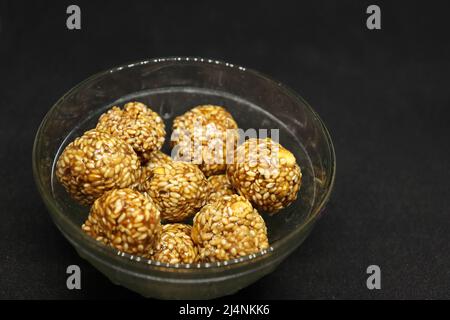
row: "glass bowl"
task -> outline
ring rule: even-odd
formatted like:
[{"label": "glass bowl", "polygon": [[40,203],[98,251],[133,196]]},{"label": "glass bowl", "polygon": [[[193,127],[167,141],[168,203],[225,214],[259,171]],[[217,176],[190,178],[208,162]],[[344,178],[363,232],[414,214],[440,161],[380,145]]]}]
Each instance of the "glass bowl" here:
[{"label": "glass bowl", "polygon": [[[289,88],[258,72],[220,61],[198,58],[175,57],[149,60],[118,67],[96,74],[79,84],[59,99],[44,118],[36,135],[33,152],[33,170],[36,184],[56,226],[75,248],[79,254],[109,278],[113,283],[122,285],[147,297],[178,299],[207,299],[231,294],[271,272],[295,249],[304,241],[323,210],[330,196],[335,176],[335,155],[330,135],[317,114],[303,99]],[[212,263],[169,265],[126,254],[97,242],[82,232],[80,227],[88,215],[89,208],[78,205],[70,199],[55,178],[55,162],[61,152],[67,144],[87,130],[94,127],[100,114],[115,104],[121,105],[129,101],[140,101],[149,105],[164,118],[169,138],[172,119],[199,104],[213,104],[226,106],[242,129],[279,129],[279,142],[294,153],[303,172],[302,185],[297,201],[276,215],[270,216],[263,213],[268,229],[270,248],[256,254],[220,263]],[[168,137],[163,150],[168,151]]]}]

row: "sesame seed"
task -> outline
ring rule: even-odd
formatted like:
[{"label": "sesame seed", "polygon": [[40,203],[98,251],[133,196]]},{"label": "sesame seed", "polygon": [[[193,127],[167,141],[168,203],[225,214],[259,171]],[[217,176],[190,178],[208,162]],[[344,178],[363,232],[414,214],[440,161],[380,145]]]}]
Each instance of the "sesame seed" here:
[{"label": "sesame seed", "polygon": [[158,248],[153,255],[152,258],[163,263],[177,264],[181,263],[188,264],[193,263],[197,261],[197,248],[192,241],[191,234],[192,226],[184,224],[175,223],[173,224],[167,224],[162,227],[161,239],[158,245]]},{"label": "sesame seed", "polygon": [[205,205],[208,195],[208,182],[203,174],[196,165],[182,162],[171,161],[153,169],[151,173],[153,176],[144,187],[144,191],[148,193],[161,212],[161,217],[164,221],[175,222],[181,221],[195,214],[199,209]]},{"label": "sesame seed", "polygon": [[[95,239],[101,239],[103,243],[114,247],[121,251],[142,256],[148,256],[153,253],[153,250],[159,240],[161,230],[159,210],[153,205],[149,197],[134,190],[126,188],[127,189],[117,189],[105,192],[101,197],[96,200],[91,208],[88,218],[82,226],[82,230]],[[121,203],[120,208],[116,215],[112,215],[109,209],[111,205],[117,209],[117,203]],[[145,215],[151,215],[152,219],[144,220]]]},{"label": "sesame seed", "polygon": [[[130,186],[136,182],[139,176],[139,170],[134,169],[128,164],[139,161],[137,155],[130,146],[123,141],[109,134],[95,130],[90,130],[85,133],[67,146],[57,161],[56,170],[56,174],[59,181],[63,186],[71,197],[78,202],[85,205],[90,205],[106,191],[117,188],[124,188]],[[117,160],[122,164],[116,166]],[[101,153],[101,157],[96,156]]]},{"label": "sesame seed", "polygon": [[105,132],[120,138],[130,144],[134,150],[140,154],[153,152],[161,149],[164,139],[166,133],[164,124],[160,116],[150,108],[144,104],[139,102],[128,102],[123,109],[116,106],[112,108],[105,113],[101,115],[97,124],[96,129],[99,131]]},{"label": "sesame seed", "polygon": [[264,139],[249,139],[236,149],[236,153],[241,156],[233,164],[228,166],[227,171],[228,178],[232,186],[238,193],[247,197],[258,210],[274,213],[286,207],[296,200],[301,183],[301,172],[300,168],[296,162],[294,155],[279,144],[268,138]]},{"label": "sesame seed", "polygon": [[[199,251],[199,259],[204,262],[214,262],[227,260],[259,251],[268,247],[267,232],[264,221],[258,213],[244,197],[237,195],[225,196],[211,204],[206,205],[196,214],[191,234],[194,242],[197,246]],[[264,226],[260,228],[249,228],[247,220]],[[224,225],[223,221],[229,221],[230,223]]]},{"label": "sesame seed", "polygon": [[[175,118],[173,124],[173,137],[177,137],[170,142],[172,147],[177,146],[181,154],[185,155],[193,159],[197,159],[197,154],[200,149],[195,146],[199,144],[204,147],[198,156],[199,163],[199,167],[207,177],[223,173],[226,171],[226,157],[230,150],[233,151],[238,139],[237,124],[230,113],[224,107],[211,105],[203,105],[192,108],[182,115]],[[231,144],[227,147],[228,135],[230,135]],[[210,143],[214,146],[213,150],[209,150]]]}]

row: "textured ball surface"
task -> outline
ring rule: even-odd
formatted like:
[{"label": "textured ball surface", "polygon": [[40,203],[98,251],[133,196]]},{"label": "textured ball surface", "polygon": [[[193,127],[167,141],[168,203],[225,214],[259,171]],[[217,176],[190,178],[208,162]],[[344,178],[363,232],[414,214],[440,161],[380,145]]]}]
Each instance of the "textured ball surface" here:
[{"label": "textured ball surface", "polygon": [[209,187],[210,191],[208,199],[208,203],[211,203],[221,199],[222,198],[227,195],[231,195],[236,194],[236,193],[229,181],[226,175],[222,174],[223,175],[218,175],[210,176],[208,179]]},{"label": "textured ball surface", "polygon": [[91,204],[106,191],[118,188],[124,188],[136,183],[140,175],[140,163],[138,157],[131,147],[122,140],[107,133],[99,132],[95,130],[91,130],[84,133],[81,137],[77,138],[65,148],[57,162],[56,169],[56,176],[68,193],[72,197],[81,204],[87,205]]},{"label": "textured ball surface", "polygon": [[152,169],[160,164],[166,163],[172,161],[172,158],[168,155],[159,150],[148,153],[142,154],[142,159],[144,159],[144,163],[143,167],[146,167]]},{"label": "textured ball surface", "polygon": [[96,200],[91,208],[88,218],[82,226],[82,230],[95,239],[116,248],[121,251],[132,254],[148,257],[152,254],[159,241],[161,231],[160,216],[160,212],[148,196],[128,188],[123,189],[117,189],[106,192],[103,196]]},{"label": "textured ball surface", "polygon": [[237,190],[239,194],[250,200],[257,209],[270,213],[274,213],[286,207],[296,200],[301,183],[302,174],[300,169],[293,154],[279,144],[268,138],[266,139],[249,139],[237,148],[234,162],[227,167],[227,175],[232,186]]},{"label": "textured ball surface", "polygon": [[223,261],[231,259],[238,258],[255,253],[268,247],[267,229],[264,220],[244,197],[237,195],[225,196],[220,200],[205,206],[195,216],[191,235],[194,242],[198,247],[199,253],[199,260],[205,262],[210,262]]},{"label": "textured ball surface", "polygon": [[173,125],[172,146],[177,146],[179,154],[186,159],[194,159],[195,162],[207,177],[213,175],[224,173],[226,169],[226,164],[227,152],[232,152],[234,149],[238,140],[238,127],[236,122],[228,111],[223,107],[211,105],[204,105],[195,107],[182,115],[175,118]]},{"label": "textured ball surface", "polygon": [[138,102],[132,102],[125,104],[123,109],[116,106],[100,116],[96,129],[110,134],[120,138],[132,146],[133,149],[140,155],[152,152],[161,149],[165,139],[165,126],[163,121],[158,114],[142,103]]},{"label": "textured ball surface", "polygon": [[171,157],[158,150],[153,152],[146,155],[146,159],[147,159],[146,163],[142,165],[141,170],[141,174],[138,183],[133,187],[141,192],[145,192],[149,188],[149,184],[152,177],[152,170],[155,168],[164,164],[169,164],[173,161]]},{"label": "textured ball surface", "polygon": [[192,227],[189,225],[177,223],[173,224],[167,224],[162,226],[161,238],[157,249],[152,258],[163,263],[177,264],[180,263],[187,264],[194,263],[197,258],[197,249],[192,240],[191,235],[191,231]]},{"label": "textured ball surface", "polygon": [[162,220],[172,222],[178,222],[194,215],[199,209],[205,205],[208,194],[208,183],[204,175],[196,165],[182,162],[174,162],[164,164],[155,168],[151,171],[151,177],[148,183],[145,190],[150,196],[161,211]]}]

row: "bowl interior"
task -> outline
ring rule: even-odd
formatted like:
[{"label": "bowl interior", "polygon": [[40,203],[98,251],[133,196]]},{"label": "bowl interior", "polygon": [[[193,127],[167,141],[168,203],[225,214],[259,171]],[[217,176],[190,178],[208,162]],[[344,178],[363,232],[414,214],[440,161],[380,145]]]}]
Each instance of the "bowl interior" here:
[{"label": "bowl interior", "polygon": [[[261,137],[278,134],[280,143],[294,154],[302,170],[302,185],[296,202],[275,215],[262,214],[268,228],[269,240],[273,248],[277,248],[277,243],[299,230],[304,225],[318,215],[329,194],[334,177],[334,155],[328,133],[319,118],[305,102],[288,89],[260,74],[224,63],[213,61],[175,58],[154,60],[117,68],[94,76],[77,86],[59,100],[45,118],[37,135],[34,157],[35,174],[42,193],[56,208],[55,214],[63,216],[65,221],[81,233],[80,227],[88,215],[89,208],[78,205],[69,197],[57,180],[54,172],[56,161],[65,146],[86,131],[94,127],[100,115],[114,105],[121,106],[128,101],[140,101],[150,106],[163,117],[168,132],[163,150],[170,154],[168,144],[173,119],[195,106],[203,104],[212,104],[225,106],[236,120],[240,128],[251,134],[256,134]],[[258,130],[267,128],[267,132]]]}]

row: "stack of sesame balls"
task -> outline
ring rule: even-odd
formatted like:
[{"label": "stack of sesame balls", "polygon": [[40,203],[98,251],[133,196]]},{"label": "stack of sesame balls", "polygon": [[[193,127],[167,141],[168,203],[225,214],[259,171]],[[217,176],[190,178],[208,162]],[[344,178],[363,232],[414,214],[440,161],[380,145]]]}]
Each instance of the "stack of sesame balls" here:
[{"label": "stack of sesame balls", "polygon": [[[116,106],[101,115],[95,128],[86,132],[68,145],[61,154],[56,165],[56,176],[69,195],[80,204],[90,206],[89,216],[81,227],[84,232],[93,238],[120,251],[165,263],[184,264],[225,261],[256,253],[269,247],[267,228],[263,218],[258,211],[275,214],[295,201],[301,184],[301,171],[293,154],[271,139],[250,139],[238,146],[238,124],[224,107],[209,105],[197,106],[174,119],[173,130],[177,138],[171,140],[171,147],[184,157],[171,157],[161,151],[166,134],[164,121],[156,112],[141,102],[129,102],[121,108]],[[216,146],[214,156],[205,151],[212,140]],[[233,155],[231,164],[227,164],[229,154]]]}]

